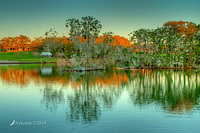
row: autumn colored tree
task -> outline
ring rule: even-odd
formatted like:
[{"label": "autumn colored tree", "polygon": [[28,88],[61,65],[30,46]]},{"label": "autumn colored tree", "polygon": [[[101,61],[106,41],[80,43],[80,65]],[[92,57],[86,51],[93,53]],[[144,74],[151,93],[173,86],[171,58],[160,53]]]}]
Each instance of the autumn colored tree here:
[{"label": "autumn colored tree", "polygon": [[195,26],[197,25],[191,22],[183,21],[168,21],[170,22],[166,22],[163,26],[174,30],[179,33],[180,36],[184,36],[188,38],[194,35],[198,30],[197,26]]},{"label": "autumn colored tree", "polygon": [[9,50],[13,50],[20,51],[29,50],[31,47],[30,42],[31,44],[31,39],[29,37],[22,35],[21,35],[17,37],[6,37],[2,39],[2,45],[4,49]]},{"label": "autumn colored tree", "polygon": [[13,38],[11,37],[4,37],[6,38],[2,38],[2,45],[3,49],[10,50],[11,47],[13,47],[13,43],[12,42]]},{"label": "autumn colored tree", "polygon": [[115,47],[116,45],[116,47],[119,46],[125,46],[123,47],[131,46],[132,45],[130,41],[126,38],[118,35],[110,36],[112,35],[102,35],[104,36],[100,36],[96,39],[96,43],[98,44],[101,44],[105,42],[107,42],[113,46]]},{"label": "autumn colored tree", "polygon": [[114,35],[113,38],[113,40],[112,45],[115,46],[124,46],[126,49],[127,46],[131,46],[131,45],[130,41],[126,38],[118,35]]},{"label": "autumn colored tree", "polygon": [[30,46],[31,40],[29,37],[22,35],[18,36],[20,37],[15,37],[15,46],[19,48],[20,52],[22,49],[22,51],[27,50],[29,49],[31,45]]},{"label": "autumn colored tree", "polygon": [[102,36],[97,36],[99,37],[95,39],[96,43],[96,44],[100,44],[104,43],[108,44],[112,44],[113,38],[113,34],[115,33],[111,32],[105,32],[105,34],[104,32]]},{"label": "autumn colored tree", "polygon": [[194,34],[198,32],[198,27],[196,26],[197,25],[191,22],[189,24],[188,22],[186,29],[185,30],[185,34],[187,38],[193,37]]},{"label": "autumn colored tree", "polygon": [[34,39],[31,43],[31,47],[33,50],[36,49],[40,51],[42,51],[44,46],[44,42],[42,38],[41,37],[38,37],[34,38]]}]

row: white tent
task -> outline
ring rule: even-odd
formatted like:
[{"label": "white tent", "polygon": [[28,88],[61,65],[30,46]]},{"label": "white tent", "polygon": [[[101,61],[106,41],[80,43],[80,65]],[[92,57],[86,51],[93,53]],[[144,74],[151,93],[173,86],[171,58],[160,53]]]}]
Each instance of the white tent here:
[{"label": "white tent", "polygon": [[52,53],[50,52],[43,52],[42,51],[41,56],[52,56]]}]

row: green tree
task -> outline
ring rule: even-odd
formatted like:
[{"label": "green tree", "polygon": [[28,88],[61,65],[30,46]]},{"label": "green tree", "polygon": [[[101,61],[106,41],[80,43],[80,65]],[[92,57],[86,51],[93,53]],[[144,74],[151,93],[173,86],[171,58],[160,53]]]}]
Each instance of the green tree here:
[{"label": "green tree", "polygon": [[[66,27],[69,28],[70,28],[70,33],[69,31],[70,38],[76,42],[75,45],[76,43],[77,52],[79,52],[80,59],[83,63],[85,69],[87,69],[87,67],[91,67],[91,63],[89,61],[93,60],[92,59],[92,46],[90,45],[94,45],[94,41],[98,36],[102,27],[101,22],[93,17],[89,16],[85,17],[82,17],[81,20],[75,18],[67,19],[66,22]],[[87,41],[85,42],[80,42],[80,39],[83,38]],[[77,54],[76,53],[75,58],[77,58]],[[80,45],[78,44],[83,43]]]},{"label": "green tree", "polygon": [[57,31],[55,29],[51,28],[50,29],[50,30],[45,33],[46,36],[44,40],[46,42],[44,46],[44,49],[46,49],[46,51],[51,51],[54,56],[57,52],[58,52],[60,51],[64,56],[72,68],[72,65],[70,61],[66,55],[65,54],[63,50],[64,49],[64,45],[60,42],[63,40],[59,38],[58,35]]}]

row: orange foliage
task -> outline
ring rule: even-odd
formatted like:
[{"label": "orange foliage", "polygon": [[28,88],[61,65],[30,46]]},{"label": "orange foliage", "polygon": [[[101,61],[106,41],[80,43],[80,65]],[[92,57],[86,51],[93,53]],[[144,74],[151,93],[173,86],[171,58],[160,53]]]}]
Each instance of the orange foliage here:
[{"label": "orange foliage", "polygon": [[2,39],[2,43],[3,49],[5,49],[8,51],[6,52],[13,51],[29,51],[31,46],[30,43],[31,43],[31,39],[28,37],[21,35],[18,37],[6,37]]},{"label": "orange foliage", "polygon": [[167,22],[163,25],[166,27],[171,28],[178,32],[180,36],[183,36],[184,35],[188,38],[194,35],[198,30],[195,25],[194,23],[181,21],[170,21],[168,22]]},{"label": "orange foliage", "polygon": [[69,40],[69,37],[63,36],[61,37],[55,37],[51,38],[51,37],[46,38],[48,37],[42,38],[35,38],[31,43],[32,48],[36,47],[41,46],[46,43],[52,43],[50,42],[60,43],[64,45],[70,44],[74,43],[73,42]]},{"label": "orange foliage", "polygon": [[187,38],[188,36],[188,38],[192,36],[196,33],[198,32],[198,30],[193,23],[188,23],[187,28],[185,30],[185,34]]},{"label": "orange foliage", "polygon": [[102,35],[104,36],[100,36],[95,40],[97,44],[101,44],[105,42],[108,43],[112,44],[111,43],[111,42],[113,39],[113,37],[109,35]]},{"label": "orange foliage", "polygon": [[31,47],[34,48],[38,46],[42,46],[43,45],[43,41],[42,38],[34,38],[34,39],[31,43]]},{"label": "orange foliage", "polygon": [[121,36],[115,35],[113,37],[113,41],[112,45],[115,46],[122,46],[126,47],[131,45],[130,41],[126,38]]},{"label": "orange foliage", "polygon": [[[17,37],[6,37],[2,39],[2,43],[3,49],[5,49],[8,51],[6,52],[14,51],[12,52],[23,51],[29,51],[34,50],[38,47],[44,46],[43,45],[44,43],[48,43],[52,42],[52,41],[56,43],[60,43],[64,45],[72,44],[75,42],[71,40],[68,39],[70,38],[65,36],[59,37],[53,37],[55,38],[47,37],[43,38],[37,37],[39,38],[33,38],[35,39],[31,41],[31,39],[25,36],[21,35]],[[106,42],[111,44],[113,46],[122,46],[126,47],[131,45],[130,41],[126,38],[118,35],[111,36],[107,35],[102,35],[104,36],[100,36],[95,40],[97,44],[101,44]],[[88,41],[87,40],[80,36],[76,36],[78,37],[73,38],[79,41],[79,43],[84,42]]]},{"label": "orange foliage", "polygon": [[61,42],[63,45],[67,45],[69,42],[68,38],[69,40],[69,37],[64,36],[61,38]]},{"label": "orange foliage", "polygon": [[[105,35],[101,36],[100,36],[95,40],[97,44],[102,44],[102,43],[107,41],[108,42],[112,45],[115,46],[124,46],[126,47],[131,45],[130,41],[126,38],[121,36],[116,35],[112,36]],[[71,44],[75,42],[71,40],[69,40],[69,37],[63,36],[62,37],[50,38],[45,38],[43,39],[39,38],[35,38],[35,40],[33,40],[31,44],[34,48],[34,46],[45,44],[43,43],[54,41],[52,42],[60,43],[64,45]],[[80,36],[75,37],[74,39],[79,41],[79,43],[84,42],[88,41],[87,40]]]},{"label": "orange foliage", "polygon": [[102,44],[103,42],[107,42],[113,46],[125,46],[123,47],[131,46],[131,45],[130,41],[126,38],[118,35],[111,36],[105,35],[101,36],[100,36],[96,39],[96,43],[98,44]]}]

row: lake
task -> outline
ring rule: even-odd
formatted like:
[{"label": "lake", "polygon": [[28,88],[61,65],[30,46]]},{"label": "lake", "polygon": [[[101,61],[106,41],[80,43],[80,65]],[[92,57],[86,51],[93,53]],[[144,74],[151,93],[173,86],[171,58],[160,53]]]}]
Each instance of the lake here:
[{"label": "lake", "polygon": [[69,133],[80,132],[123,132],[169,132],[173,133],[176,132],[200,132],[200,73],[193,70],[146,70],[142,69],[134,70],[117,70],[110,68],[104,71],[78,72],[63,72],[64,68],[53,65],[18,65],[16,66],[0,66],[0,130],[2,133],[6,132],[45,133],[65,132]]}]

